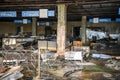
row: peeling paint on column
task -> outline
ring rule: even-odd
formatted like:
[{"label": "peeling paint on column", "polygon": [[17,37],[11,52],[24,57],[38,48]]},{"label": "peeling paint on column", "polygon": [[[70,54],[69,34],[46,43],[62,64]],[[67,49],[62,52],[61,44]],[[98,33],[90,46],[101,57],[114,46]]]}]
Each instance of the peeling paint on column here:
[{"label": "peeling paint on column", "polygon": [[66,33],[66,5],[64,4],[59,4],[58,7],[58,20],[57,33],[57,43],[58,47],[57,52],[58,55],[64,55],[65,49],[65,41],[66,37],[65,39]]}]

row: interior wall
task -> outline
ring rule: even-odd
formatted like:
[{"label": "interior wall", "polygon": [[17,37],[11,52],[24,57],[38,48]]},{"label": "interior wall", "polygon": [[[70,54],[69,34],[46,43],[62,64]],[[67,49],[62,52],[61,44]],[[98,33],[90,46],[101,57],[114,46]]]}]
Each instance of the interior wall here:
[{"label": "interior wall", "polygon": [[14,24],[11,22],[0,22],[0,34],[10,33],[14,33],[15,35],[15,24]]},{"label": "interior wall", "polygon": [[[107,32],[112,34],[115,33],[120,33],[120,23],[117,23],[113,21],[110,23],[91,23],[87,22],[87,27],[98,27],[105,28],[106,31],[109,31]],[[67,27],[67,33],[68,31],[67,35],[68,34],[72,33],[72,27],[79,27],[80,26],[81,28],[81,22],[77,21],[73,22],[68,22]]]},{"label": "interior wall", "polygon": [[45,35],[45,27],[41,26],[37,26],[37,35]]},{"label": "interior wall", "polygon": [[[32,24],[22,24],[24,25],[21,24],[20,26],[23,26],[23,32],[32,32]],[[16,25],[17,26],[19,26],[19,25],[20,24]]]},{"label": "interior wall", "polygon": [[23,27],[23,32],[31,32],[32,31],[32,27],[31,26],[33,25],[29,24],[16,24],[12,22],[0,22],[0,34],[6,34],[4,33],[10,34],[8,33],[16,34],[16,28],[19,27]]},{"label": "interior wall", "polygon": [[[37,34],[40,35],[45,35],[45,26],[37,26]],[[57,22],[52,22],[52,26],[48,26],[52,28],[51,29],[54,31],[57,31]]]},{"label": "interior wall", "polygon": [[120,32],[120,23],[118,23],[113,21],[110,23],[88,23],[88,25],[86,26],[91,27],[104,27],[107,32],[111,34],[118,33]]},{"label": "interior wall", "polygon": [[[12,22],[0,22],[0,34],[9,33],[10,33],[16,34],[16,27],[22,26],[23,27],[23,31],[26,32],[32,32],[32,24],[16,24]],[[87,25],[87,27],[105,27],[109,33],[120,33],[120,23],[113,22],[109,23],[93,23],[95,24],[91,23],[88,22]],[[81,22],[79,21],[69,21],[71,22],[67,22],[67,28],[66,26],[67,35],[72,34],[72,27],[76,27],[79,26],[81,27]],[[44,28],[46,27],[41,26],[37,26],[37,31],[38,35],[44,34],[43,35],[45,34],[45,29]],[[53,22],[52,29],[53,30],[57,30],[57,22]]]}]

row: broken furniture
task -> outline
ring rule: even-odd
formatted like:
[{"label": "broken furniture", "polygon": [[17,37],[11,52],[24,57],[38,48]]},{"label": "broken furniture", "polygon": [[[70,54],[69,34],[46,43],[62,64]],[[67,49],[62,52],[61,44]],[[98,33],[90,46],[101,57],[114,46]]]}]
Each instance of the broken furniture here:
[{"label": "broken furniture", "polygon": [[82,41],[73,41],[73,50],[77,47],[78,47],[82,46]]},{"label": "broken furniture", "polygon": [[41,63],[41,56],[44,62],[45,62],[50,59],[46,57],[48,55],[44,53],[46,52],[46,50],[56,51],[57,49],[57,43],[54,41],[50,41],[42,40],[38,40],[38,52],[39,50],[38,55],[38,79],[40,79],[40,72],[41,68],[40,70],[41,66],[40,67]]},{"label": "broken furniture", "polygon": [[[42,55],[44,55],[46,54],[44,54],[47,50],[49,51],[53,51],[56,52],[57,50],[57,43],[54,41],[50,41],[42,40],[38,40],[38,48],[40,51],[41,52],[43,51],[44,53],[42,53],[41,54],[41,56],[43,59]],[[47,57],[46,59],[48,59]]]},{"label": "broken furniture", "polygon": [[65,52],[65,59],[68,60],[80,60],[82,63],[85,59],[86,61],[90,54],[90,47],[88,46],[74,46],[74,50],[72,51],[73,50]]},{"label": "broken furniture", "polygon": [[69,52],[65,52],[65,60],[80,60],[82,63],[83,61],[82,51],[76,51],[78,52],[72,51],[67,51]]},{"label": "broken furniture", "polygon": [[2,52],[3,60],[3,64],[6,65],[16,65],[17,64],[18,65],[24,63],[28,63],[33,65],[33,63],[36,63],[36,57],[35,59],[36,55],[33,54],[34,50],[33,48],[31,44],[30,46],[32,47],[31,49],[30,47],[25,49],[22,45],[21,43],[27,41],[33,41],[33,39],[25,38],[20,38],[16,37],[18,38],[3,38]]}]

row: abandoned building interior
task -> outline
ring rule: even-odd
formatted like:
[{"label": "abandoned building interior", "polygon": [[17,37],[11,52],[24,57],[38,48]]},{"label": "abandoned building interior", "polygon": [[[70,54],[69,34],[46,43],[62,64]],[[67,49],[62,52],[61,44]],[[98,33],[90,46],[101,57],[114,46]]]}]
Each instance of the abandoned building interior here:
[{"label": "abandoned building interior", "polygon": [[120,0],[0,0],[0,80],[120,80]]}]

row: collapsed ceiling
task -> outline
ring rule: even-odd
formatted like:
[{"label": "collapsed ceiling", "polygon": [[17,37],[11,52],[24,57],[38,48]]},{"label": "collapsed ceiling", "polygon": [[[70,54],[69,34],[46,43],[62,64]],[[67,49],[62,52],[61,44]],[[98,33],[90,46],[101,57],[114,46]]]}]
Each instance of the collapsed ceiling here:
[{"label": "collapsed ceiling", "polygon": [[[67,17],[68,21],[77,21],[81,20],[81,16],[84,16],[82,15],[89,17],[87,18],[98,17],[105,17],[109,18],[108,17],[113,19],[117,17],[120,17],[120,15],[118,15],[118,9],[120,6],[120,0],[1,0],[0,3],[0,11],[17,11],[18,15],[18,18],[21,18],[21,11],[38,10],[42,8],[46,8],[51,10],[55,10],[56,12],[56,17],[54,17],[46,19],[41,19],[44,20],[52,20],[56,21],[57,19],[57,6],[58,4],[62,4],[62,3],[66,4],[67,8]],[[0,21],[3,21],[3,19],[5,20],[5,18],[2,18],[1,20],[0,18]]]}]

